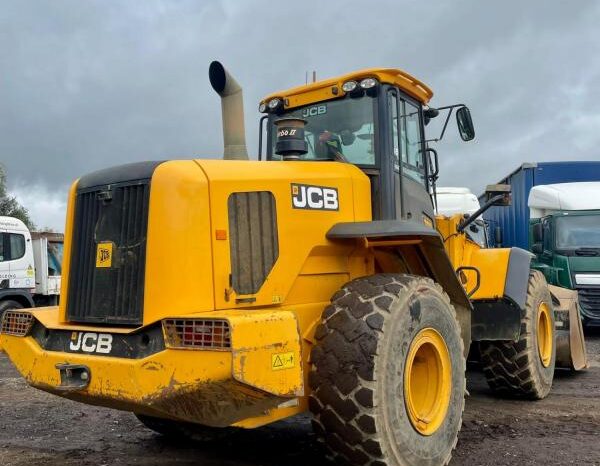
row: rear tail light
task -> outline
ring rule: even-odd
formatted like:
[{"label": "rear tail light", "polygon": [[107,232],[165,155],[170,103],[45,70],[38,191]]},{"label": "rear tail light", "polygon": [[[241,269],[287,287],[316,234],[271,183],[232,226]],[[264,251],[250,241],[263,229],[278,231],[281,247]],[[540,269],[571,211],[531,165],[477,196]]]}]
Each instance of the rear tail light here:
[{"label": "rear tail light", "polygon": [[172,348],[204,349],[221,350],[225,350],[231,348],[231,343],[229,323],[225,320],[213,319],[166,319],[162,321],[166,345]]},{"label": "rear tail light", "polygon": [[0,333],[8,335],[24,337],[29,333],[34,321],[33,315],[29,312],[25,311],[8,310],[4,313],[0,327]]}]

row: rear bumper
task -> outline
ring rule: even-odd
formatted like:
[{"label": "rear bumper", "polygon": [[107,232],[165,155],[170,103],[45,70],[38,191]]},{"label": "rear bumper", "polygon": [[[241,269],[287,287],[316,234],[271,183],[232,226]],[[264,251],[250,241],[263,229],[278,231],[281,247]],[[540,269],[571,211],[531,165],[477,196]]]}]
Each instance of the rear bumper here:
[{"label": "rear bumper", "polygon": [[[215,351],[167,348],[142,358],[132,359],[93,354],[86,354],[44,350],[32,335],[23,337],[0,335],[0,344],[28,383],[37,388],[63,397],[90,404],[218,427],[224,427],[257,417],[291,399],[303,395],[303,382],[297,321],[291,312],[269,312],[253,311],[251,320],[247,314],[237,312],[211,313],[210,317],[227,319],[231,327],[231,349]],[[75,387],[64,383],[65,371],[61,369],[65,367],[83,367],[88,372],[85,383]],[[272,368],[273,354],[293,354],[295,365],[282,370]],[[196,314],[192,318],[209,316]]]}]

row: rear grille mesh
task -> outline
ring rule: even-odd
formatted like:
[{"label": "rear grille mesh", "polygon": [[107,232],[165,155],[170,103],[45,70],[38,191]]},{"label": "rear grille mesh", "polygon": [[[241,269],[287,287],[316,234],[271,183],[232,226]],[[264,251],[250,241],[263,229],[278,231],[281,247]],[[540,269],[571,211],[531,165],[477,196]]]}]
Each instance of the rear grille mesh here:
[{"label": "rear grille mesh", "polygon": [[[148,180],[97,187],[77,193],[67,306],[68,319],[75,322],[87,322],[138,325],[142,323],[146,236],[150,185]],[[112,243],[112,257],[110,267],[96,267],[96,258],[98,243]]]},{"label": "rear grille mesh", "polygon": [[592,315],[596,318],[600,318],[600,288],[577,288],[579,299],[580,304],[585,310],[588,315]]},{"label": "rear grille mesh", "polygon": [[214,350],[223,349],[227,349],[231,347],[231,338],[229,324],[226,320],[214,319],[165,319],[163,323],[166,344],[170,347],[177,348],[202,349],[210,349]]},{"label": "rear grille mesh", "polygon": [[24,311],[7,310],[2,317],[0,328],[0,333],[7,335],[18,336],[24,337],[28,334],[33,324],[34,319],[33,316],[30,312]]}]

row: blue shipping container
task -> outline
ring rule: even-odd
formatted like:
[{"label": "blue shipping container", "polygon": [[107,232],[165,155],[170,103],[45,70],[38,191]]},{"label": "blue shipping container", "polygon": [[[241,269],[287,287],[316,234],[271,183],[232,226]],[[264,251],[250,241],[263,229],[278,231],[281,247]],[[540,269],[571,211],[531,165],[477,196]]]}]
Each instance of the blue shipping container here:
[{"label": "blue shipping container", "polygon": [[[512,205],[508,207],[492,207],[483,215],[490,225],[490,236],[493,243],[495,227],[499,226],[502,230],[503,247],[520,247],[529,250],[529,242],[528,233],[530,216],[527,204],[530,190],[533,186],[560,183],[587,181],[600,181],[600,162],[584,161],[574,161],[572,162],[552,162],[526,163],[498,182],[500,184],[510,184],[512,188]],[[485,193],[478,198],[482,206],[485,202]]]}]

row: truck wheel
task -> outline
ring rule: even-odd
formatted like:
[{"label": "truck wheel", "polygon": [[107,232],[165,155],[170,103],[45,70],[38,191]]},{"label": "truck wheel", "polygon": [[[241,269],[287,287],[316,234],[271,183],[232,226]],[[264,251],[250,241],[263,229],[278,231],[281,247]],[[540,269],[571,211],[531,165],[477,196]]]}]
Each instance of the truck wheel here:
[{"label": "truck wheel", "polygon": [[453,306],[441,287],[428,278],[397,274],[379,274],[351,281],[334,295],[315,334],[316,343],[311,353],[311,361],[309,406],[313,414],[313,426],[319,440],[324,443],[333,458],[352,465],[391,466],[420,465],[446,465],[456,444],[464,406],[465,382],[465,362],[459,324]]},{"label": "truck wheel", "polygon": [[22,309],[23,305],[16,301],[12,300],[8,300],[0,302],[0,322],[5,311],[9,310],[18,309]]},{"label": "truck wheel", "polygon": [[135,413],[136,418],[148,428],[166,437],[176,440],[180,440],[183,438],[197,442],[207,442],[220,440],[229,436],[239,431],[241,429],[232,427],[220,428],[210,427],[188,422],[169,420]]},{"label": "truck wheel", "polygon": [[481,342],[481,358],[485,376],[490,387],[496,392],[516,396],[532,399],[542,399],[547,396],[551,388],[554,374],[556,351],[554,324],[554,314],[551,297],[544,275],[538,271],[531,271],[529,278],[526,306],[521,319],[521,333],[519,341]]}]

